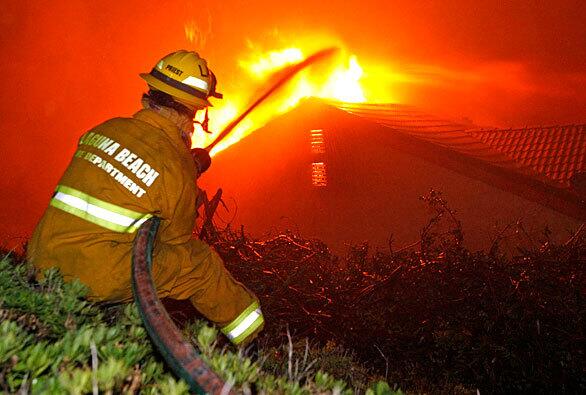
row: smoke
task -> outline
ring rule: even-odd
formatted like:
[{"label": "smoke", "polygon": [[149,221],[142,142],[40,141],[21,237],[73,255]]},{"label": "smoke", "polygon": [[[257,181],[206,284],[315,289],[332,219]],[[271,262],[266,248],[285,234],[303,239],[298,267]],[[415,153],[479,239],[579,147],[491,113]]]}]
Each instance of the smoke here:
[{"label": "smoke", "polygon": [[86,130],[111,117],[131,115],[137,109],[144,86],[137,74],[150,69],[160,56],[180,48],[196,50],[207,59],[219,78],[219,91],[237,90],[242,73],[237,60],[247,57],[247,42],[274,43],[278,40],[285,42],[299,36],[332,37],[332,46],[341,43],[358,57],[367,81],[376,67],[386,69],[387,78],[380,81],[378,95],[456,117],[467,116],[479,124],[506,126],[583,122],[586,118],[586,36],[583,29],[586,7],[584,1],[528,2],[433,0],[423,2],[376,0],[359,2],[298,0],[291,2],[229,0],[209,3],[181,0],[164,2],[122,1],[33,1],[5,0],[0,15],[2,62],[0,105],[0,127],[3,138],[0,153],[2,167],[0,233],[19,239],[29,234],[46,206],[52,191],[74,150],[77,139]]},{"label": "smoke", "polygon": [[212,15],[209,9],[198,9],[195,3],[190,3],[189,11],[186,13],[192,18],[185,22],[184,27],[185,35],[192,48],[196,48],[201,51],[205,52],[208,48],[208,43],[212,37],[213,33],[212,26]]}]

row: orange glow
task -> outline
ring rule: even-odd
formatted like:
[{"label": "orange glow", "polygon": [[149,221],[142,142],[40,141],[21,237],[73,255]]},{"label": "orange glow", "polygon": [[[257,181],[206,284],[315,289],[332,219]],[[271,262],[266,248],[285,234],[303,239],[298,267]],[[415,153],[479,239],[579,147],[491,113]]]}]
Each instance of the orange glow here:
[{"label": "orange glow", "polygon": [[[427,113],[455,119],[466,116],[480,126],[504,128],[556,124],[580,124],[586,122],[586,87],[584,16],[582,1],[521,2],[409,1],[299,1],[292,4],[275,1],[191,1],[147,2],[108,1],[56,1],[49,8],[43,1],[3,1],[1,14],[3,70],[0,126],[3,138],[0,148],[3,173],[0,182],[2,213],[0,232],[11,245],[24,242],[46,208],[50,194],[69,161],[79,134],[109,118],[130,115],[140,109],[140,97],[147,87],[137,73],[148,72],[161,56],[179,49],[196,50],[208,60],[219,79],[218,87],[226,99],[212,100],[215,106],[210,112],[210,127],[215,135],[262,93],[269,72],[256,77],[246,68],[273,52],[295,47],[303,57],[333,45],[347,51],[334,64],[348,71],[352,54],[364,72],[359,82],[366,101],[409,104]],[[294,85],[311,95],[315,78],[324,84],[333,71],[320,64],[282,88],[282,94],[266,100],[228,139],[234,141],[272,119]],[[205,147],[214,138],[198,132],[193,146]],[[234,177],[226,180],[225,187],[235,185]]]},{"label": "orange glow", "polygon": [[[279,115],[295,107],[303,98],[312,97],[349,102],[363,102],[367,99],[361,82],[364,72],[356,56],[342,51],[339,55],[318,65],[312,66],[302,72],[254,111],[229,135],[210,152],[212,156],[235,143]],[[193,146],[204,147],[209,145],[219,133],[230,121],[243,112],[252,101],[271,86],[271,77],[283,68],[302,61],[311,54],[311,50],[305,51],[297,46],[262,52],[251,50],[251,54],[237,61],[249,83],[249,89],[233,92],[226,92],[222,101],[214,101],[214,106],[209,111],[210,119],[209,123],[212,134],[194,133]],[[197,114],[196,120],[201,122],[204,114]],[[201,127],[196,123],[196,131]]]},{"label": "orange glow", "polygon": [[[211,134],[199,133],[194,134],[193,146],[202,147],[208,146],[226,125],[244,111],[251,103],[271,86],[271,77],[283,68],[300,62],[316,51],[316,45],[322,44],[318,49],[334,46],[341,48],[340,54],[319,64],[314,65],[303,71],[255,110],[210,152],[212,156],[232,145],[278,116],[294,108],[303,98],[314,97],[335,101],[358,103],[362,102],[381,103],[402,103],[425,102],[431,112],[443,109],[447,98],[436,92],[438,99],[430,96],[420,97],[426,89],[464,93],[473,91],[482,92],[490,84],[504,92],[522,92],[529,93],[534,90],[524,76],[522,65],[512,62],[492,63],[466,69],[422,64],[402,64],[392,60],[360,59],[357,55],[350,53],[339,40],[328,38],[311,39],[305,38],[296,46],[262,51],[249,42],[248,52],[237,60],[242,75],[240,87],[223,90],[225,99],[213,101],[214,107],[209,110]],[[467,114],[473,112],[469,104],[461,103],[461,111]],[[195,118],[201,121],[202,113]]]}]

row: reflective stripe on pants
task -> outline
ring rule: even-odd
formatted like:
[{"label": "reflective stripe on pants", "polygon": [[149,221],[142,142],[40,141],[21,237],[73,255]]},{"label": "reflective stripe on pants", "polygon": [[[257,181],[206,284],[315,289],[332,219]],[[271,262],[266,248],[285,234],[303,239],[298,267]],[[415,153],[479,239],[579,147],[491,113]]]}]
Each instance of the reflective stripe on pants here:
[{"label": "reflective stripe on pants", "polygon": [[264,319],[258,303],[254,302],[233,321],[222,329],[222,331],[234,344],[238,345],[257,329],[264,323]]}]

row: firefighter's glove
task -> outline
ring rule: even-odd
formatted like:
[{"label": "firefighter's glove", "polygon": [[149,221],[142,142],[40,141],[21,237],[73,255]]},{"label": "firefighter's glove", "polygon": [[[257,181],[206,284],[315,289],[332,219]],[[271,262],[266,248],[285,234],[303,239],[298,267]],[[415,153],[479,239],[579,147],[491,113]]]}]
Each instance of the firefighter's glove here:
[{"label": "firefighter's glove", "polygon": [[198,171],[198,177],[206,171],[210,167],[211,163],[211,158],[207,150],[200,148],[191,148],[191,154]]}]

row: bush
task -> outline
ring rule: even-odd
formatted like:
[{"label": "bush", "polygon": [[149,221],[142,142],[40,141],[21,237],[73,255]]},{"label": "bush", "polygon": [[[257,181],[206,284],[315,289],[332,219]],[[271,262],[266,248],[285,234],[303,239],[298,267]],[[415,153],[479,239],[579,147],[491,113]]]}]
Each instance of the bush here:
[{"label": "bush", "polygon": [[257,241],[227,230],[215,244],[232,272],[259,296],[268,321],[261,341],[269,346],[279,347],[288,328],[298,338],[308,337],[320,347],[336,344],[358,358],[370,371],[403,388],[417,392],[447,393],[476,391],[494,393],[527,392],[549,393],[556,392],[583,393],[586,389],[584,366],[585,311],[584,304],[586,243],[581,232],[563,245],[554,245],[546,237],[532,249],[520,248],[514,257],[499,253],[497,243],[490,252],[471,252],[463,247],[463,233],[460,224],[439,193],[433,191],[426,199],[434,214],[422,232],[421,241],[416,247],[397,252],[369,251],[368,244],[352,247],[344,260],[333,257],[320,241],[306,240],[287,232],[269,240]]}]

